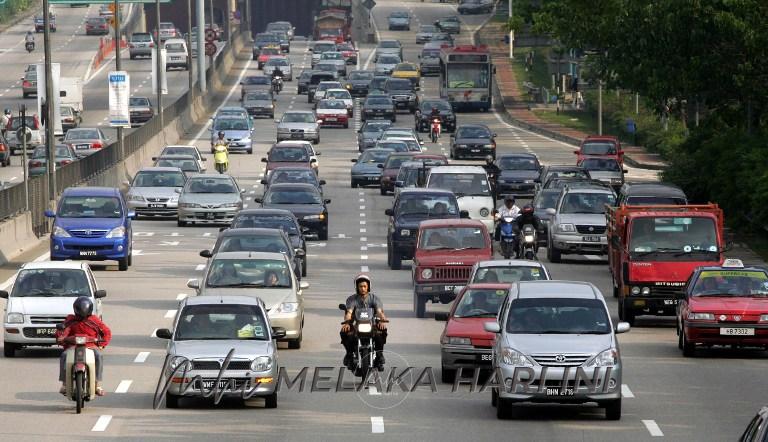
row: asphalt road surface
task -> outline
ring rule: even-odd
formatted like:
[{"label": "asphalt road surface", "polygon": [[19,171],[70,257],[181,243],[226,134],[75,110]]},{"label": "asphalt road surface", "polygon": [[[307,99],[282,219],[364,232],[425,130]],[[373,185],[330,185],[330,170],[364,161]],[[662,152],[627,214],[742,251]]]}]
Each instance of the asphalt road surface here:
[{"label": "asphalt road surface", "polygon": [[[619,337],[624,365],[623,416],[620,421],[605,421],[602,409],[585,406],[524,406],[514,420],[498,421],[488,393],[452,392],[436,378],[438,393],[424,386],[409,394],[392,395],[375,391],[351,392],[281,392],[277,409],[263,409],[260,399],[245,407],[231,401],[214,406],[204,401],[190,400],[179,410],[152,409],[152,398],[164,358],[165,342],[152,336],[156,328],[169,327],[179,300],[194,293],[185,287],[188,279],[200,277],[204,261],[197,252],[214,244],[217,227],[178,228],[173,220],[141,220],[134,223],[134,265],[126,272],[118,272],[116,266],[94,266],[99,284],[107,290],[104,319],[112,328],[115,340],[105,353],[105,387],[109,394],[88,405],[83,415],[74,415],[74,405],[57,394],[57,350],[24,350],[13,359],[0,359],[0,428],[4,438],[35,441],[103,437],[127,440],[187,439],[192,440],[229,439],[310,441],[367,439],[456,441],[479,440],[586,441],[645,440],[659,436],[672,440],[723,441],[737,438],[760,405],[766,404],[766,353],[726,351],[702,353],[696,358],[682,358],[671,320],[638,320],[638,326]],[[448,306],[430,306],[426,319],[417,319],[413,313],[410,261],[398,272],[386,267],[386,208],[391,207],[392,196],[380,196],[377,188],[350,189],[349,182],[350,159],[357,156],[355,129],[322,129],[320,176],[327,181],[325,196],[331,199],[329,240],[309,243],[304,340],[301,350],[280,349],[280,363],[293,373],[306,366],[340,367],[343,351],[337,338],[341,314],[335,306],[353,292],[352,276],[363,270],[373,275],[373,291],[383,298],[391,323],[386,355],[389,366],[433,367],[439,377],[440,354],[439,337],[444,324],[433,320],[432,311],[446,311]],[[574,162],[573,147],[506,125],[496,113],[459,113],[459,122],[483,122],[497,132],[500,152],[533,151],[547,164]],[[251,198],[262,193],[259,181],[264,169],[260,159],[276,135],[273,120],[256,120],[258,147],[254,154],[232,157],[230,172],[247,191],[247,204],[256,207]],[[617,321],[606,260],[575,256],[559,264],[546,264],[556,279],[590,281],[606,294],[610,310]],[[393,10],[406,8],[424,24],[455,11],[449,4],[383,1],[373,11],[379,29],[386,29],[386,16]],[[294,80],[278,98],[278,114],[288,109],[310,109],[305,96],[296,96]],[[381,38],[397,38],[404,42],[406,59],[416,62],[415,25],[410,32],[381,32]],[[295,43],[290,56],[296,69],[309,64],[305,43]],[[487,16],[468,16],[458,42],[470,43],[470,29],[478,27]],[[203,126],[187,140],[208,151],[207,128]],[[422,95],[436,96],[436,79],[423,80]],[[633,169],[628,178],[634,180],[655,179],[653,172]],[[254,63],[242,60],[235,66],[240,72],[257,73]],[[371,47],[361,48],[360,65],[367,66]],[[448,145],[427,143],[428,152],[442,152]],[[411,126],[410,116],[401,113],[397,125]],[[237,106],[237,88],[226,103]],[[4,268],[0,282],[13,274]]]}]

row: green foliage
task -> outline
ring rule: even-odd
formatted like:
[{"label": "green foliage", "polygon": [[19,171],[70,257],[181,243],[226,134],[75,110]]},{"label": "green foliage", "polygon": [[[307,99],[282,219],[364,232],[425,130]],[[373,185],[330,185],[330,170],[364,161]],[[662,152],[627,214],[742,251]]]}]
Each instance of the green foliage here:
[{"label": "green foliage", "polygon": [[33,5],[32,0],[7,0],[4,4],[0,4],[0,22],[6,22],[13,18],[17,14],[24,11]]}]

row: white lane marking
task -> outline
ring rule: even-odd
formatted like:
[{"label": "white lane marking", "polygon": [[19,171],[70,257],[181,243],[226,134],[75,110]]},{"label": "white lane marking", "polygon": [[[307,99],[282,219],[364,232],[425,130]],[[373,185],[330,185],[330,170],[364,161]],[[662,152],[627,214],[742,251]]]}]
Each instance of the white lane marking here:
[{"label": "white lane marking", "polygon": [[341,234],[338,234],[338,238],[341,239],[347,238],[345,237],[347,236],[343,233],[339,233]]},{"label": "white lane marking", "polygon": [[367,237],[360,237],[360,241],[362,242],[366,242],[367,241]]},{"label": "white lane marking", "polygon": [[117,387],[115,391],[115,393],[121,394],[123,393],[127,393],[133,381],[131,380],[122,380]]},{"label": "white lane marking", "polygon": [[359,194],[361,196],[365,195],[364,194],[364,192],[360,191]]},{"label": "white lane marking", "polygon": [[106,430],[108,426],[112,419],[112,415],[101,415],[91,430],[93,432],[102,432]]},{"label": "white lane marking", "polygon": [[144,352],[139,352],[133,362],[136,363],[144,363],[150,354],[150,352],[142,351]]},{"label": "white lane marking", "polygon": [[368,249],[368,247],[366,246],[361,246],[360,249],[362,251],[367,251]]},{"label": "white lane marking", "polygon": [[19,177],[13,176],[15,177],[11,177],[9,180],[9,181],[13,181],[17,179]]},{"label": "white lane marking", "polygon": [[359,210],[365,210],[366,205],[365,207],[365,205],[360,205],[359,208]]},{"label": "white lane marking", "polygon": [[172,318],[176,315],[177,311],[178,310],[172,309],[170,310],[169,310],[165,313],[164,318]]},{"label": "white lane marking", "polygon": [[635,398],[635,396],[626,384],[622,384],[621,389],[622,396],[626,398]]},{"label": "white lane marking", "polygon": [[361,260],[368,260],[368,256],[366,255],[361,255]]},{"label": "white lane marking", "polygon": [[588,260],[594,261],[599,260],[601,260],[601,257],[594,255],[584,255],[584,257]]},{"label": "white lane marking", "polygon": [[136,236],[140,236],[138,237],[144,236],[149,237],[154,236],[155,232],[134,232],[133,235]]},{"label": "white lane marking", "polygon": [[372,433],[383,433],[385,432],[384,428],[384,424],[383,417],[379,416],[372,416],[371,419],[371,429]]},{"label": "white lane marking", "polygon": [[360,225],[366,225],[366,221],[365,220],[361,220],[360,223]]},{"label": "white lane marking", "polygon": [[367,266],[361,266],[361,272],[369,272],[369,267]]},{"label": "white lane marking", "polygon": [[203,237],[210,237],[212,235],[211,232],[205,232],[204,234],[203,232]]},{"label": "white lane marking", "polygon": [[369,395],[376,396],[378,396],[382,394],[379,392],[375,386],[371,386],[367,389],[369,390]]},{"label": "white lane marking", "polygon": [[366,233],[366,229],[365,228],[361,228],[359,229],[360,233]]},{"label": "white lane marking", "polygon": [[184,299],[189,295],[185,293],[179,293],[176,298],[177,301],[180,301]]},{"label": "white lane marking", "polygon": [[497,119],[500,123],[511,129],[519,130],[528,134],[545,139],[554,143],[557,143],[572,149],[576,149],[578,146],[573,145],[557,140],[551,138],[537,133],[532,132],[527,130],[513,125],[504,121],[501,117],[497,112],[493,112],[493,114]]},{"label": "white lane marking", "polygon": [[[227,105],[234,92],[240,88],[240,83],[251,65],[252,60],[250,56],[248,61],[241,71],[237,81],[234,84],[223,101],[216,109],[213,113],[214,116],[221,108]],[[201,139],[204,133],[207,132],[209,122],[205,124],[195,136],[193,140],[196,142]]]},{"label": "white lane marking", "polygon": [[198,264],[195,269],[197,271],[201,271],[205,268],[205,264]]},{"label": "white lane marking", "polygon": [[653,420],[642,420],[643,423],[649,432],[652,437],[663,437],[664,435],[657,423]]}]

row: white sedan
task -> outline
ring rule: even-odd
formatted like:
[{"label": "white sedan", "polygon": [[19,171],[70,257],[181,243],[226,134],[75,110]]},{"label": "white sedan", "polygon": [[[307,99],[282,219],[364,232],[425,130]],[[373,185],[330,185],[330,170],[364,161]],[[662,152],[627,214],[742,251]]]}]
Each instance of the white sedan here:
[{"label": "white sedan", "polygon": [[353,98],[349,90],[345,89],[329,89],[326,93],[326,99],[333,99],[343,101],[346,108],[349,116],[353,116],[354,102]]},{"label": "white sedan", "polygon": [[265,76],[271,77],[274,70],[278,67],[283,74],[285,81],[293,81],[292,66],[286,57],[278,57],[272,56],[265,64],[263,70]]}]

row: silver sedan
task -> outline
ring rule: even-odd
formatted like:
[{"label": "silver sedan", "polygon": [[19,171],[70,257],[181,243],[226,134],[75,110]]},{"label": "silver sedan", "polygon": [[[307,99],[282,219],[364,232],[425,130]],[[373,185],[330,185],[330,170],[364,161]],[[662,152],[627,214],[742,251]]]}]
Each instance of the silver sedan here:
[{"label": "silver sedan", "polygon": [[176,191],[179,193],[178,226],[183,227],[189,223],[194,224],[200,223],[205,224],[230,224],[239,210],[243,208],[242,195],[246,190],[241,190],[234,179],[230,175],[212,174],[201,174],[190,177],[183,189]]},{"label": "silver sedan", "polygon": [[278,123],[277,130],[277,142],[284,140],[310,140],[315,144],[320,143],[319,122],[314,112],[308,111],[290,111],[284,113],[280,120],[274,120]]},{"label": "silver sedan", "polygon": [[177,216],[179,195],[176,190],[182,188],[186,181],[186,176],[180,168],[174,167],[147,167],[140,170],[130,183],[124,181],[124,185],[130,186],[127,196],[127,202],[130,209],[135,211],[137,216]]}]

